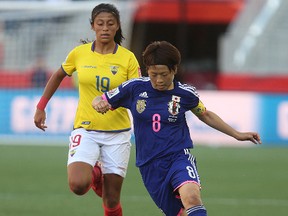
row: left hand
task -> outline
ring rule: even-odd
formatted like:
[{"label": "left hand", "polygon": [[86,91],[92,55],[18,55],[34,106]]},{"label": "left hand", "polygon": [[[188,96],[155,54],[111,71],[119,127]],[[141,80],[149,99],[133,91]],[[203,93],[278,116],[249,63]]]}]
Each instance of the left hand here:
[{"label": "left hand", "polygon": [[237,140],[242,141],[248,140],[249,141],[253,142],[255,144],[262,144],[262,142],[259,134],[255,132],[246,132],[242,133],[239,133],[238,137],[237,135]]}]

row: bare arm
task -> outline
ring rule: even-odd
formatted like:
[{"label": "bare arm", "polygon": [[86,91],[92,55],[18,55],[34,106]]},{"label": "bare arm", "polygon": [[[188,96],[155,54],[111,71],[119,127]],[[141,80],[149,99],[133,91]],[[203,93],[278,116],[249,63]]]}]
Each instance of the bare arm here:
[{"label": "bare arm", "polygon": [[66,77],[66,75],[62,69],[63,68],[59,68],[50,78],[47,83],[43,93],[43,96],[47,98],[48,99],[50,99],[56,91],[64,78]]},{"label": "bare arm", "polygon": [[218,115],[211,111],[207,110],[202,114],[197,116],[200,120],[211,127],[228,135],[240,141],[245,141],[245,140],[249,141],[249,140],[255,144],[261,144],[261,140],[259,134],[255,132],[240,132],[236,130],[229,125],[221,119]]},{"label": "bare arm", "polygon": [[[50,78],[47,83],[42,96],[48,100],[51,98],[58,88],[62,81],[65,77],[67,75],[63,72],[62,68],[59,68]],[[34,124],[40,129],[44,131],[47,127],[45,124],[46,117],[46,113],[45,110],[42,110],[37,108],[34,117]]]}]

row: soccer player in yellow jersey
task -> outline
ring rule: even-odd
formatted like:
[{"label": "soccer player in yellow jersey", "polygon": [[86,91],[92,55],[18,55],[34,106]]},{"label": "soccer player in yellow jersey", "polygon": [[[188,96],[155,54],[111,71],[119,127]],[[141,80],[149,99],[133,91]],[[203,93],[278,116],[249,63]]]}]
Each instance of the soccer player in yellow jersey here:
[{"label": "soccer player in yellow jersey", "polygon": [[[130,139],[131,135],[130,130],[131,126],[129,117],[126,109],[120,108],[106,115],[95,113],[91,105],[93,98],[102,94],[116,87],[125,81],[141,76],[140,68],[137,60],[132,52],[121,46],[122,39],[124,39],[121,28],[119,12],[115,6],[110,4],[99,4],[93,10],[91,14],[91,27],[96,34],[96,40],[92,42],[87,42],[74,48],[68,55],[66,59],[58,70],[50,78],[45,88],[42,96],[37,106],[34,118],[35,125],[43,131],[48,127],[45,124],[46,115],[45,108],[49,100],[57,89],[64,78],[77,71],[79,84],[79,100],[78,107],[76,112],[73,131],[71,132],[67,166],[68,174],[68,180],[71,191],[78,195],[84,195],[91,187],[103,200],[104,216],[122,216],[122,208],[120,202],[120,196],[123,180],[126,174],[130,153]],[[101,167],[98,165],[101,160]]]}]

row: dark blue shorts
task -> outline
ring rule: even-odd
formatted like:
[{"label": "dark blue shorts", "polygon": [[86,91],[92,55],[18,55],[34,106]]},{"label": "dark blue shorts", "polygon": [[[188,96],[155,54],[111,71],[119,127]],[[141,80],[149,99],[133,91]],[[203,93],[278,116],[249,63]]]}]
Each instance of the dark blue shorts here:
[{"label": "dark blue shorts", "polygon": [[190,154],[189,149],[185,149],[181,151],[167,156],[163,158],[157,159],[146,165],[139,167],[142,178],[145,186],[151,197],[157,206],[168,216],[176,216],[180,211],[183,206],[178,193],[177,189],[182,185],[188,182],[195,182],[200,185],[200,181],[196,165],[196,160],[194,156]]}]

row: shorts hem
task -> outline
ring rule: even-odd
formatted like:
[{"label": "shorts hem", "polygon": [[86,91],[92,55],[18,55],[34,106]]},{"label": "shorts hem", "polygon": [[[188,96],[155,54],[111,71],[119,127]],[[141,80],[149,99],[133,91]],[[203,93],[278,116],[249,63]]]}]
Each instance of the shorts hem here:
[{"label": "shorts hem", "polygon": [[188,183],[192,183],[197,184],[201,189],[201,185],[196,181],[186,181],[182,183],[173,190],[173,192],[177,191],[180,187]]},{"label": "shorts hem", "polygon": [[74,160],[70,160],[67,162],[67,166],[75,162],[81,162],[86,163],[92,166],[93,168],[96,162],[95,162],[93,166],[93,162],[86,160],[82,160],[76,159]]}]

